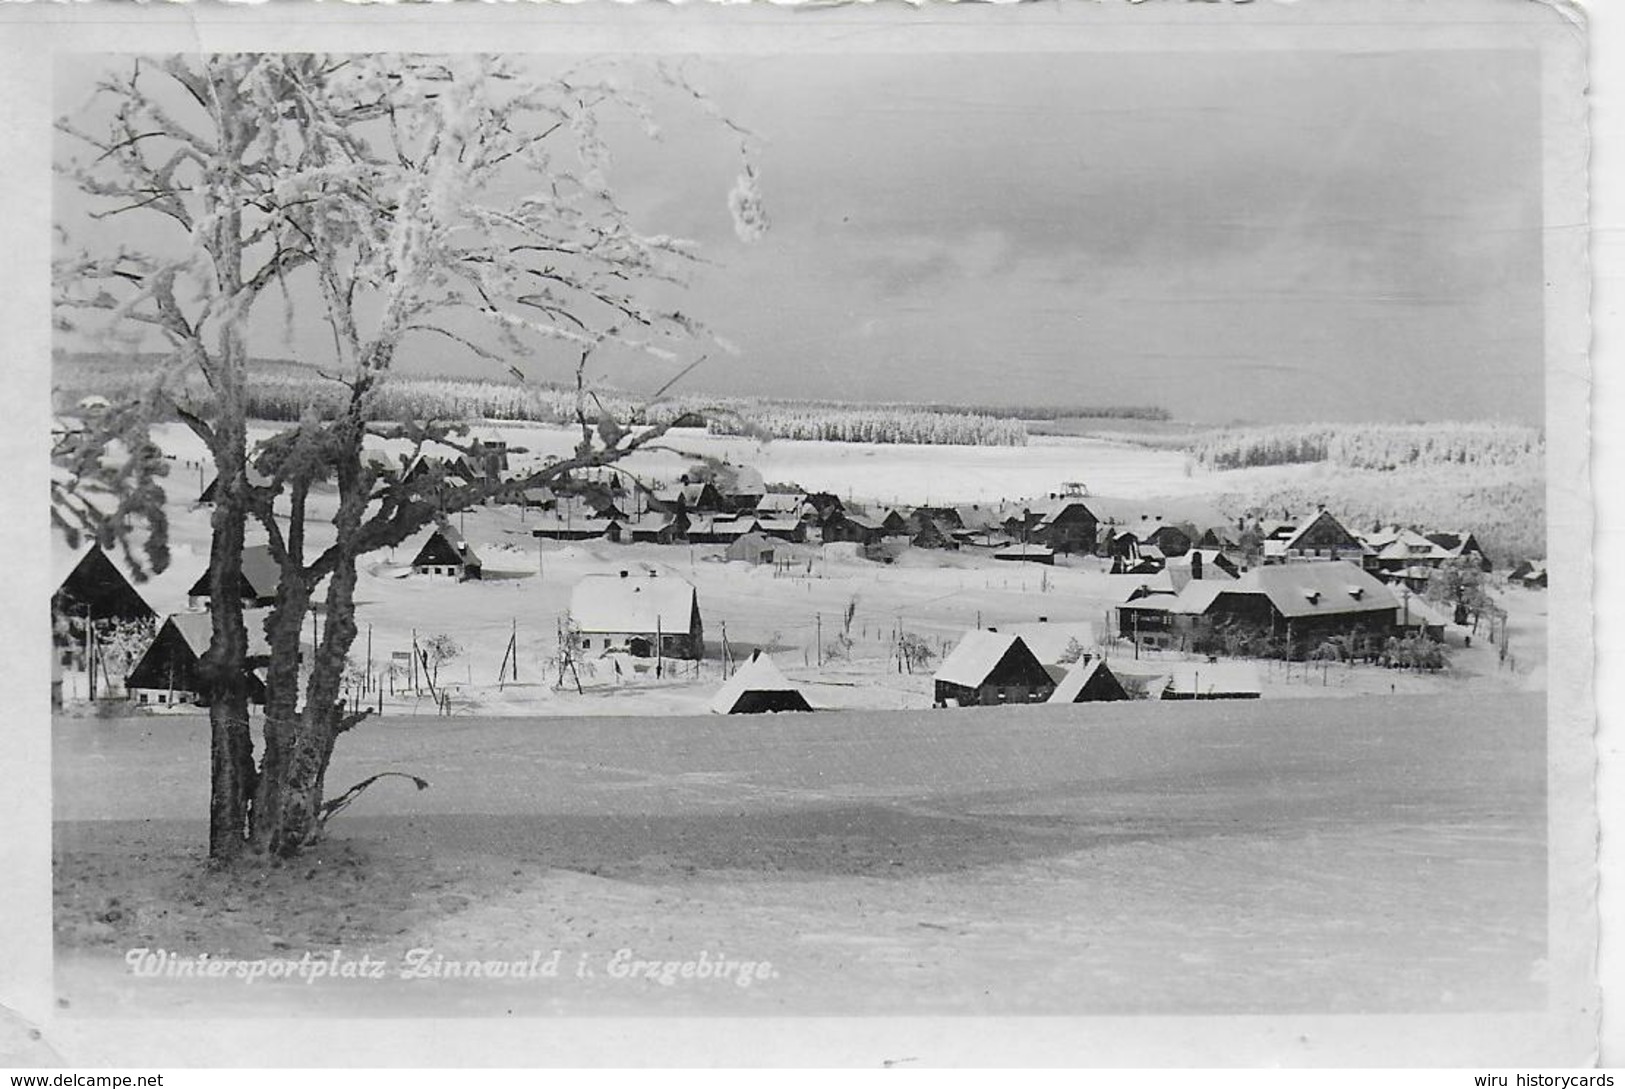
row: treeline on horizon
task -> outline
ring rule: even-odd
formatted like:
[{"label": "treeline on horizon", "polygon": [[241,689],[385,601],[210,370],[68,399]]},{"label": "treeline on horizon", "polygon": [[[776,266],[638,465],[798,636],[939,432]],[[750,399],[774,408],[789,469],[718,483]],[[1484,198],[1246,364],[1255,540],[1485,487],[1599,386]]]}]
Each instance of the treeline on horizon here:
[{"label": "treeline on horizon", "polygon": [[[595,423],[599,407],[623,422],[664,425],[691,413],[705,416],[710,433],[840,442],[1024,446],[1028,440],[1022,421],[952,406],[868,405],[834,401],[809,402],[691,394],[648,405],[632,395],[610,389],[597,389],[587,418]],[[484,379],[428,378],[397,374],[378,389],[377,416],[384,420],[507,420],[567,425],[577,422],[575,391],[545,384],[522,384]],[[295,421],[311,404],[338,410],[345,387],[308,367],[291,361],[255,361],[247,393],[249,416],[268,421]],[[63,409],[93,393],[112,399],[137,397],[155,381],[161,361],[155,356],[115,359],[93,356],[58,355],[53,382]],[[206,411],[209,395],[199,379],[186,382],[188,395]]]},{"label": "treeline on horizon", "polygon": [[1382,471],[1437,466],[1518,467],[1542,461],[1545,451],[1544,432],[1539,428],[1493,421],[1447,421],[1432,423],[1349,423],[1242,427],[1205,432],[1190,439],[1190,451],[1198,464],[1217,470],[1322,462],[1345,468]]}]

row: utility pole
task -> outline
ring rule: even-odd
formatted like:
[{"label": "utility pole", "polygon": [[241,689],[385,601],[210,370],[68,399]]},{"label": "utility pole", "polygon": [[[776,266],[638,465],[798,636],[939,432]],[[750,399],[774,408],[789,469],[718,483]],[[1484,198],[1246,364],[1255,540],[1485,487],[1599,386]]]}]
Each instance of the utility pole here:
[{"label": "utility pole", "polygon": [[817,664],[821,669],[822,660],[821,613],[816,613],[815,618],[816,630],[815,641]]}]

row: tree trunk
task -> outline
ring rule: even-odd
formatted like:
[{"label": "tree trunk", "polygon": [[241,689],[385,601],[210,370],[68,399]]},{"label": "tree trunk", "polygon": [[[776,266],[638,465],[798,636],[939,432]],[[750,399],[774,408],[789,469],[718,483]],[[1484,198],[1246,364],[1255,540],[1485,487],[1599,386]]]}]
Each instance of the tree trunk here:
[{"label": "tree trunk", "polygon": [[267,678],[267,697],[264,730],[264,748],[250,822],[249,842],[258,853],[272,849],[273,830],[280,826],[284,795],[282,788],[293,755],[299,728],[297,705],[299,684],[299,657],[304,624],[310,605],[309,588],[303,577],[285,567],[282,572],[277,605],[270,621],[271,660]]},{"label": "tree trunk", "polygon": [[237,858],[243,848],[255,772],[246,680],[247,639],[240,591],[246,515],[240,485],[243,474],[243,432],[223,421],[215,454],[220,482],[212,526],[210,582],[211,643],[199,666],[209,706],[211,729],[211,781],[209,858],[222,862]]},{"label": "tree trunk", "polygon": [[[357,578],[357,540],[368,497],[360,463],[362,426],[353,404],[350,417],[334,425],[339,437],[335,466],[341,500],[334,521],[337,532],[337,559],[329,580],[325,603],[327,622],[312,662],[303,711],[292,721],[292,732],[280,735],[274,765],[268,745],[265,789],[266,807],[256,826],[256,837],[276,856],[294,855],[314,837],[319,825],[325,785],[325,775],[342,722],[341,696],[348,653],[357,635],[354,595]],[[283,626],[297,644],[299,625],[290,618]]]}]

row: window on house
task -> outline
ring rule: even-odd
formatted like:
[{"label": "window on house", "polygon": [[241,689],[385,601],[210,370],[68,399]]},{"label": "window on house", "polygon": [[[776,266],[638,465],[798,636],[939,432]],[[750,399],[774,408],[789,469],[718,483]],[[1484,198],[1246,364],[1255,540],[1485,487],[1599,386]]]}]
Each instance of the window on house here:
[{"label": "window on house", "polygon": [[157,701],[159,704],[163,704],[167,702],[167,694],[159,694],[157,697]]}]

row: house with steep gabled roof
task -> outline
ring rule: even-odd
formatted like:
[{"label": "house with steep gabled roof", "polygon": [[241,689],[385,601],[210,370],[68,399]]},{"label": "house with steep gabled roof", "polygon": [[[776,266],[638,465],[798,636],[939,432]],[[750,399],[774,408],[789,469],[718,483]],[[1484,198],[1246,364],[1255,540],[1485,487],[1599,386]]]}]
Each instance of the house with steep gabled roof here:
[{"label": "house with steep gabled roof", "polygon": [[411,562],[413,574],[450,577],[458,581],[479,580],[482,576],[482,560],[457,530],[448,523],[441,523],[428,537]]},{"label": "house with steep gabled roof", "polygon": [[942,661],[934,676],[934,702],[937,707],[960,706],[986,706],[1013,703],[1033,703],[1046,701],[1055,690],[1055,681],[1020,637],[988,630],[966,632],[955,647]]},{"label": "house with steep gabled roof", "polygon": [[[271,556],[269,545],[250,545],[243,548],[239,596],[246,607],[268,606],[274,603],[280,579],[280,570]],[[210,585],[211,570],[205,570],[188,590],[189,605],[193,610],[206,607],[211,596]]]},{"label": "house with steep gabled roof", "polygon": [[[199,665],[212,640],[212,616],[206,612],[189,612],[170,615],[159,628],[152,642],[125,679],[125,687],[131,701],[140,706],[163,706],[181,704],[207,705]],[[268,609],[248,609],[242,614],[247,636],[246,677],[250,702],[263,704],[265,699],[264,670],[270,659],[270,647],[263,630]]]},{"label": "house with steep gabled roof", "polygon": [[1322,506],[1313,517],[1295,527],[1287,535],[1266,541],[1266,563],[1302,560],[1350,560],[1363,565],[1372,554],[1371,550]]},{"label": "house with steep gabled roof", "polygon": [[1068,669],[1049,698],[1049,703],[1072,703],[1106,701],[1123,701],[1131,698],[1127,691],[1103,659],[1086,656]]},{"label": "house with steep gabled roof", "polygon": [[156,620],[156,613],[137,590],[124,572],[101,547],[92,544],[58,586],[52,597],[52,614],[75,621],[126,620]]}]

